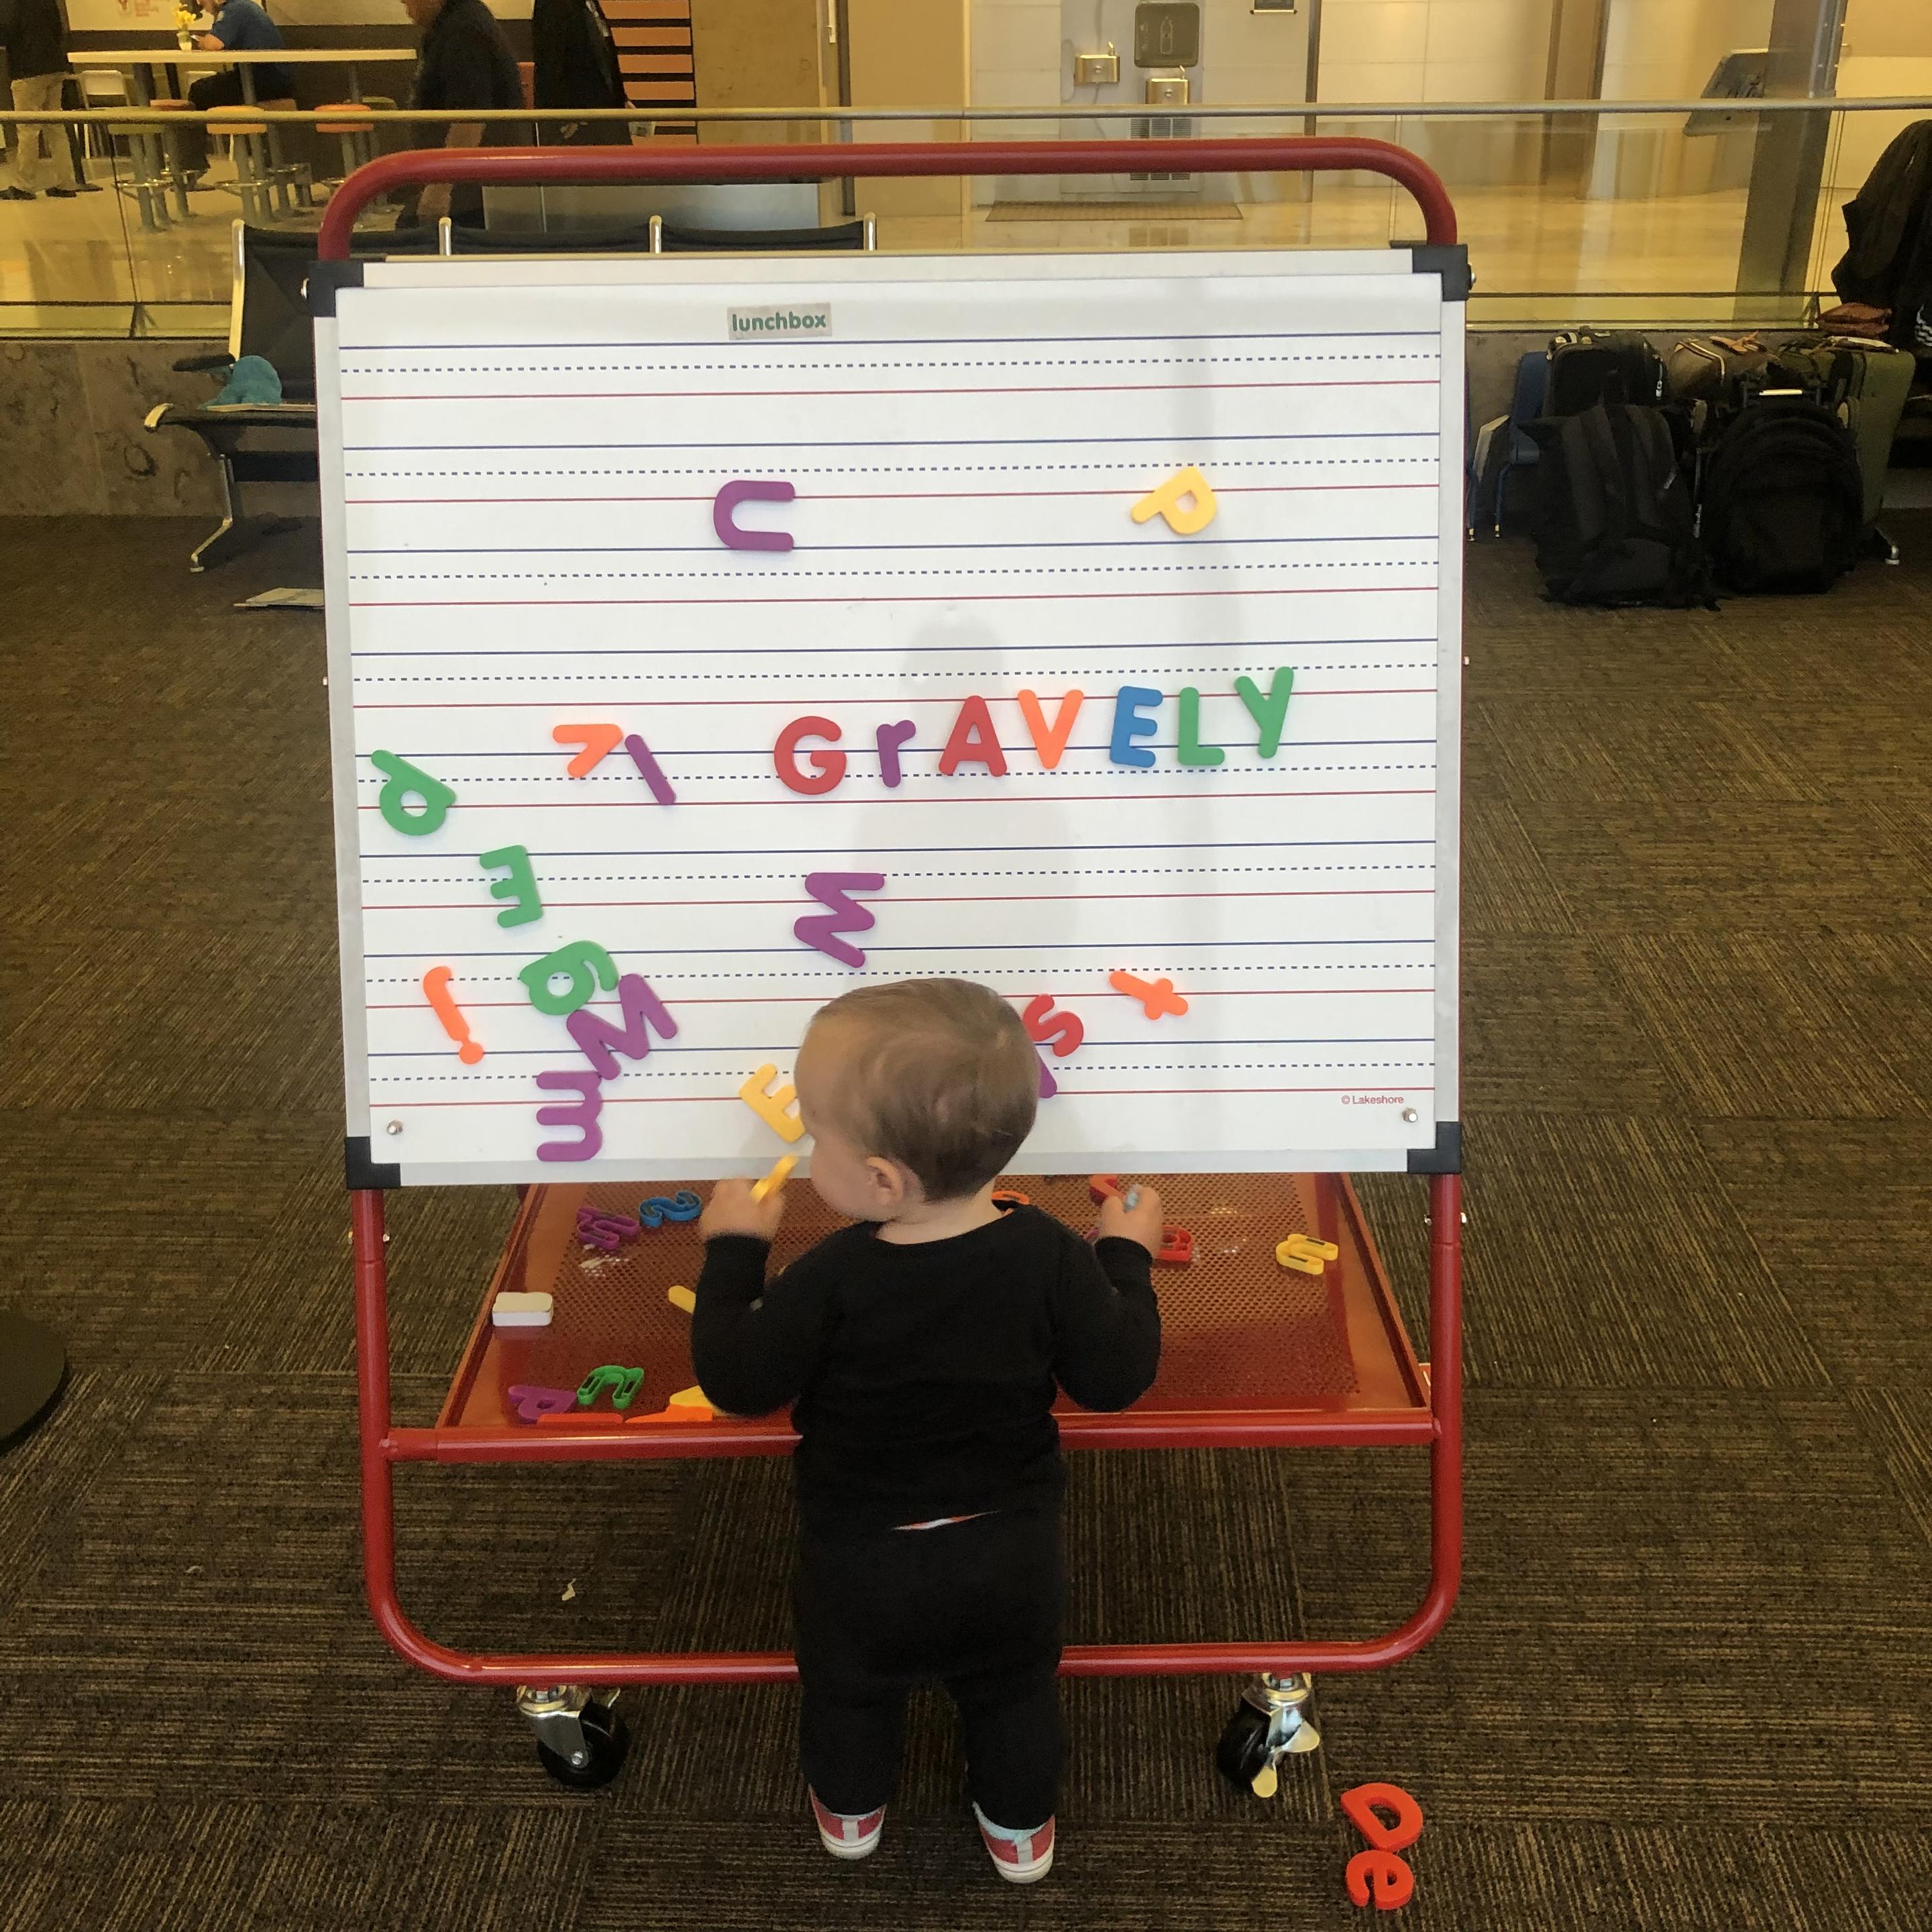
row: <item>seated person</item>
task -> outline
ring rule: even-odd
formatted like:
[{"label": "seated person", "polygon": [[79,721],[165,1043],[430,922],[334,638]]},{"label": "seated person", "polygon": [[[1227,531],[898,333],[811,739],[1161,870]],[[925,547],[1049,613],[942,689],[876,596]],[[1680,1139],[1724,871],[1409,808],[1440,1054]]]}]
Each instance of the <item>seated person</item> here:
[{"label": "seated person", "polygon": [[[527,107],[514,53],[484,0],[401,0],[422,37],[413,104],[417,110],[517,109]],[[439,183],[427,186],[398,218],[398,227],[433,224],[446,213],[458,224],[480,227],[484,224],[482,188]],[[495,122],[421,123],[416,144],[449,148],[527,145],[531,136],[528,122]]]},{"label": "seated person", "polygon": [[[258,0],[218,0],[208,32],[195,35],[195,45],[203,51],[266,51],[285,48],[280,31]],[[198,111],[245,103],[242,70],[230,66],[192,82],[188,90],[189,103]],[[294,88],[292,70],[285,65],[268,62],[252,67],[252,94],[256,103],[284,102],[292,106]],[[184,172],[194,186],[208,165],[207,129],[201,124],[188,124],[177,130]]]}]

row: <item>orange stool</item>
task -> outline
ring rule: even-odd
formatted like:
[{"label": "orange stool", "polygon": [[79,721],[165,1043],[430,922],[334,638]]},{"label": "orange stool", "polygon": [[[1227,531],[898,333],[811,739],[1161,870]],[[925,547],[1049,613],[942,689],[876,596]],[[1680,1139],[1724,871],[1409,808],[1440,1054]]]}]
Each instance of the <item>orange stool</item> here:
[{"label": "orange stool", "polygon": [[267,147],[268,124],[253,118],[260,110],[242,104],[210,108],[208,130],[212,139],[218,136],[229,140],[237,178],[237,186],[244,220],[264,224],[272,218],[272,190]]},{"label": "orange stool", "polygon": [[[348,118],[316,122],[317,134],[338,136],[340,146],[343,177],[376,157],[376,124],[367,119]],[[320,104],[315,111],[319,114],[352,116],[362,112],[366,104],[358,102],[335,102]]]}]

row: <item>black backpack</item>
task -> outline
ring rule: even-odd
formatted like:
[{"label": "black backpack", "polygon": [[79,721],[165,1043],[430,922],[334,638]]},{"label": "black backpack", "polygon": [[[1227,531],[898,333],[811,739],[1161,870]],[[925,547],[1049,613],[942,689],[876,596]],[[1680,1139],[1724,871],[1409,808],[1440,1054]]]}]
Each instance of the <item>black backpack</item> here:
[{"label": "black backpack", "polygon": [[1550,344],[1548,376],[1543,414],[1556,418],[1579,414],[1601,400],[1648,404],[1662,404],[1670,392],[1665,363],[1646,338],[1634,332],[1589,333],[1574,331],[1556,336]]},{"label": "black backpack", "polygon": [[1745,408],[1719,435],[1705,459],[1699,531],[1718,580],[1738,591],[1799,593],[1825,592],[1857,562],[1864,526],[1862,484],[1856,443],[1849,430],[1831,411],[1804,398],[1773,395]]},{"label": "black backpack", "polygon": [[1695,514],[1686,463],[1688,426],[1663,409],[1611,402],[1598,404],[1577,415],[1528,426],[1540,446],[1542,487],[1537,562],[1551,599],[1574,604],[1716,608],[1695,527]]}]

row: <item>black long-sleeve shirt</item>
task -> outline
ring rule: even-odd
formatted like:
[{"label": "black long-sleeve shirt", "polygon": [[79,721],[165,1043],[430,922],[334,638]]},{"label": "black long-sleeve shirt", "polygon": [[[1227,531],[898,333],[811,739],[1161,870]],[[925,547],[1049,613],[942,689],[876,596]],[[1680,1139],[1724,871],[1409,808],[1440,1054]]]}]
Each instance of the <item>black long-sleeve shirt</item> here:
[{"label": "black long-sleeve shirt", "polygon": [[722,1236],[708,1243],[691,1334],[697,1379],[713,1403],[734,1414],[761,1414],[790,1402],[800,1439],[794,1467],[802,1516],[817,1530],[870,1530],[984,1510],[1055,1505],[1064,1481],[1052,1406],[1060,1389],[1084,1408],[1116,1410],[1130,1406],[1151,1384],[1160,1358],[1160,1324],[1146,1249],[1123,1238],[1089,1244],[1048,1214],[1016,1206],[994,1222],[949,1239],[911,1245],[883,1241],[868,1223],[835,1232],[767,1283],[767,1244],[749,1236]]}]

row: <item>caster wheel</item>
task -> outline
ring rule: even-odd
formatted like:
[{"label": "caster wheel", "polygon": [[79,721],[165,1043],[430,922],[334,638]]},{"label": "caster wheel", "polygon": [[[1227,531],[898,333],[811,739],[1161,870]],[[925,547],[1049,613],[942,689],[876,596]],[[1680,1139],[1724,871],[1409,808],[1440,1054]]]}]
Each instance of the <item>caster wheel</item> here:
[{"label": "caster wheel", "polygon": [[1268,1743],[1269,1720],[1266,1714],[1245,1702],[1240,1705],[1223,1732],[1216,1750],[1216,1768],[1231,1784],[1245,1790],[1254,1790],[1256,1780],[1270,1768]]},{"label": "caster wheel", "polygon": [[559,1783],[573,1790],[586,1790],[600,1788],[615,1778],[626,1760],[629,1744],[628,1732],[621,1717],[606,1706],[593,1702],[586,1706],[579,1720],[590,1753],[587,1761],[580,1766],[540,1742],[536,1745],[537,1754],[545,1772]]}]

